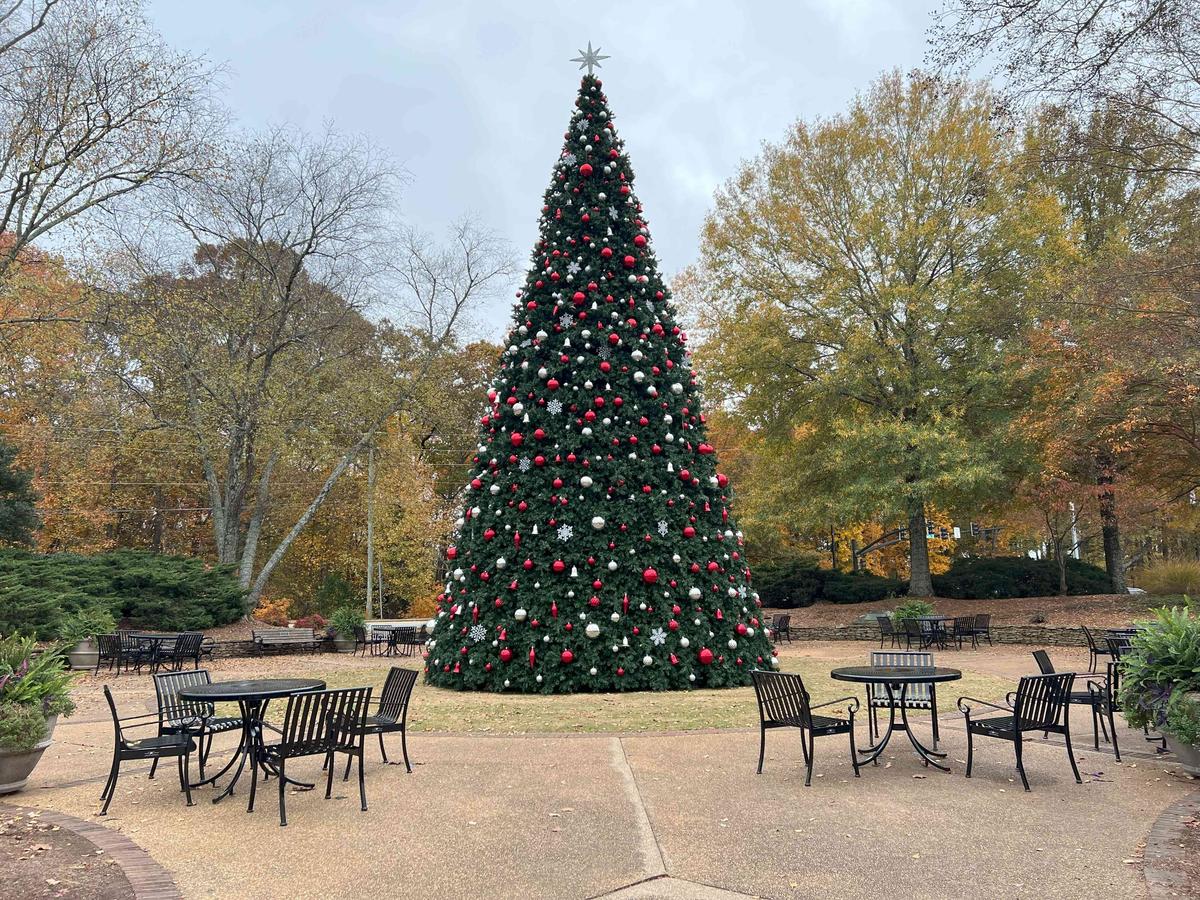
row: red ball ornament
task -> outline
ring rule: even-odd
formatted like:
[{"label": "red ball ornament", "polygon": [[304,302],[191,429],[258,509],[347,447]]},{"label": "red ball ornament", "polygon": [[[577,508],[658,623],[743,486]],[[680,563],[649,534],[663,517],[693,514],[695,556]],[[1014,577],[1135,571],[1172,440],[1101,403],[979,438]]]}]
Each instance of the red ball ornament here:
[{"label": "red ball ornament", "polygon": [[569,664],[573,661],[574,657],[572,651],[566,649],[562,651],[560,658],[563,664]]},{"label": "red ball ornament", "polygon": [[716,477],[718,485],[722,488],[726,487],[728,484],[728,477],[723,473],[718,473]]},{"label": "red ball ornament", "polygon": [[446,555],[449,560],[453,560],[457,558],[458,552],[456,547],[451,546],[446,549]]},{"label": "red ball ornament", "polygon": [[611,258],[613,254],[613,250],[609,247],[604,247],[601,251],[601,257],[606,260]]},{"label": "red ball ornament", "polygon": [[700,663],[703,665],[709,665],[713,662],[714,656],[711,650],[707,648],[702,648],[699,652],[698,658]]},{"label": "red ball ornament", "polygon": [[521,446],[523,442],[524,438],[522,434],[518,432],[513,432],[510,438],[512,446],[517,447]]},{"label": "red ball ornament", "polygon": [[565,563],[561,560],[555,560],[552,564],[552,571],[556,573],[562,573],[565,569]]},{"label": "red ball ornament", "polygon": [[631,255],[626,255],[623,260],[623,265],[627,268],[633,268],[636,263],[636,259]]},{"label": "red ball ornament", "polygon": [[585,163],[580,166],[579,171],[582,176],[587,177],[591,175],[593,171],[593,167],[589,163]]},{"label": "red ball ornament", "polygon": [[499,655],[502,662],[507,662],[511,661],[513,655],[511,649],[507,648],[502,648]]},{"label": "red ball ornament", "polygon": [[688,538],[694,537],[696,533],[695,528],[689,525],[683,529],[683,535]]},{"label": "red ball ornament", "polygon": [[646,568],[643,573],[643,579],[646,584],[655,584],[658,579],[658,574],[656,570],[652,568]]},{"label": "red ball ornament", "polygon": [[557,379],[552,378],[547,381],[547,385],[546,385],[549,390],[555,390],[561,385]]},{"label": "red ball ornament", "polygon": [[634,237],[633,241],[634,245],[640,248],[645,246],[647,242],[644,235],[639,234]]}]

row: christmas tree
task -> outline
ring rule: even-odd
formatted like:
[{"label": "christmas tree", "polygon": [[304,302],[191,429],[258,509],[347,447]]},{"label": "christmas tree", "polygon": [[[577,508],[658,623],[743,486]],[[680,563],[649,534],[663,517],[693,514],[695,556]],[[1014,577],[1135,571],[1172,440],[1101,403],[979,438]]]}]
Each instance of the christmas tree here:
[{"label": "christmas tree", "polygon": [[718,471],[714,449],[707,441],[696,378],[650,243],[647,224],[633,190],[633,175],[598,80],[589,66],[542,209],[539,236],[481,424],[479,441],[455,544],[446,551],[452,568],[425,651],[427,682],[456,689],[559,693],[590,691],[684,689],[748,684],[752,670],[777,665],[733,519],[727,477]]}]

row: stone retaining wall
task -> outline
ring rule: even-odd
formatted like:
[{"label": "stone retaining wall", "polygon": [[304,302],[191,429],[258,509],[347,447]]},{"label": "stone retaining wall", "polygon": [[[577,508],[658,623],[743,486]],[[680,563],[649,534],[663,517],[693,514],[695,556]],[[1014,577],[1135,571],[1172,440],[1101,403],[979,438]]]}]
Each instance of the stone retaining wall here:
[{"label": "stone retaining wall", "polygon": [[[999,644],[1015,644],[1035,646],[1087,646],[1081,629],[1068,627],[1032,625],[992,625],[991,632],[993,642]],[[878,626],[873,624],[857,624],[841,626],[826,625],[808,626],[793,624],[790,629],[792,640],[837,641],[879,641],[880,634]]]}]

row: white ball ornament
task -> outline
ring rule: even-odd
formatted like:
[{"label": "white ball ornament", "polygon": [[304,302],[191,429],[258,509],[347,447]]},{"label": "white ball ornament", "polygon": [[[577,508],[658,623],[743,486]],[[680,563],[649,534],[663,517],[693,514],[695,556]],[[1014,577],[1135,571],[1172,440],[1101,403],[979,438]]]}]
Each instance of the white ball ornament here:
[{"label": "white ball ornament", "polygon": [[697,600],[701,599],[702,595],[702,591],[697,587],[692,587],[689,591],[689,598],[692,600]]},{"label": "white ball ornament", "polygon": [[610,617],[613,623],[619,622],[620,618],[620,613],[613,612]]},{"label": "white ball ornament", "polygon": [[489,490],[492,495],[498,495],[501,489],[498,484],[494,484],[490,486]]},{"label": "white ball ornament", "polygon": [[615,571],[618,567],[618,563],[614,560],[609,560],[608,567],[609,571]]},{"label": "white ball ornament", "polygon": [[506,567],[507,563],[506,559],[503,556],[497,559],[495,564],[497,569],[502,569]]},{"label": "white ball ornament", "polygon": [[510,680],[506,679],[505,679],[504,683],[504,687],[506,687],[506,688],[510,686]]},{"label": "white ball ornament", "polygon": [[687,649],[690,645],[690,640],[685,636],[680,638],[680,643],[679,641],[681,647]]},{"label": "white ball ornament", "polygon": [[594,483],[592,478],[588,475],[583,475],[580,479],[580,485],[585,488],[591,487]]},{"label": "white ball ornament", "polygon": [[601,630],[598,624],[594,622],[587,624],[585,631],[588,638],[593,639],[599,637]]},{"label": "white ball ornament", "polygon": [[644,357],[643,352],[639,349],[634,349],[631,354],[631,358],[635,361],[641,361]]},{"label": "white ball ornament", "polygon": [[775,656],[770,657],[770,663],[773,668],[779,668],[779,659]]},{"label": "white ball ornament", "polygon": [[688,680],[693,683],[696,679],[694,673],[688,675]]},{"label": "white ball ornament", "polygon": [[536,682],[540,684],[543,680],[543,676],[539,674],[535,677]]},{"label": "white ball ornament", "polygon": [[597,530],[603,529],[606,523],[604,518],[600,516],[595,516],[591,521],[592,527]]},{"label": "white ball ornament", "polygon": [[730,639],[727,643],[728,648],[731,650],[736,650],[738,645],[736,639]]},{"label": "white ball ornament", "polygon": [[684,388],[682,384],[678,382],[676,382],[671,385],[671,392],[677,395],[682,394]]},{"label": "white ball ornament", "polygon": [[514,613],[514,618],[518,621],[524,621],[527,617],[527,611],[523,608],[518,608]]},{"label": "white ball ornament", "polygon": [[597,668],[593,667],[589,669],[589,675],[594,676],[597,674]]},{"label": "white ball ornament", "polygon": [[652,656],[646,654],[643,658],[642,662],[644,666],[648,667],[652,665],[654,661]]},{"label": "white ball ornament", "polygon": [[511,408],[514,415],[519,416],[524,413],[524,407],[522,403],[519,402],[514,404]]}]

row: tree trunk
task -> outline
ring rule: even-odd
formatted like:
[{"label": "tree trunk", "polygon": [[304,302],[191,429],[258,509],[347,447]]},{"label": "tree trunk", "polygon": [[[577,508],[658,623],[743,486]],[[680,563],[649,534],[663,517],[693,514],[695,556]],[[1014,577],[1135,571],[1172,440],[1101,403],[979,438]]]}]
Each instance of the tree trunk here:
[{"label": "tree trunk", "polygon": [[1110,454],[1103,450],[1096,454],[1096,460],[1099,509],[1102,528],[1102,541],[1105,560],[1105,567],[1110,580],[1111,590],[1115,593],[1127,593],[1123,555],[1121,548],[1118,512],[1114,486],[1114,463]]},{"label": "tree trunk", "polygon": [[929,597],[933,595],[932,579],[929,564],[926,523],[923,503],[919,501],[910,501],[908,522],[910,549],[910,578],[909,595],[916,597]]},{"label": "tree trunk", "polygon": [[1068,591],[1066,568],[1066,558],[1061,552],[1057,554],[1057,560],[1059,575],[1058,595],[1065,596]]}]

